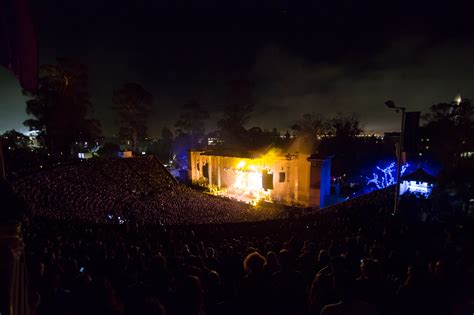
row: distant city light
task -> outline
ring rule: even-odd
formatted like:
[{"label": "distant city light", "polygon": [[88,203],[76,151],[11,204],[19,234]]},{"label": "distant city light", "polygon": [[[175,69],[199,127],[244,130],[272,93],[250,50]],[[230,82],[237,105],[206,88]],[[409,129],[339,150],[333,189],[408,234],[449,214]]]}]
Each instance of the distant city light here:
[{"label": "distant city light", "polygon": [[458,93],[455,98],[454,101],[457,105],[461,105],[459,104],[463,101],[462,100],[460,93]]},{"label": "distant city light", "polygon": [[219,138],[215,137],[208,137],[207,140],[207,142],[209,146],[216,145],[224,142]]}]

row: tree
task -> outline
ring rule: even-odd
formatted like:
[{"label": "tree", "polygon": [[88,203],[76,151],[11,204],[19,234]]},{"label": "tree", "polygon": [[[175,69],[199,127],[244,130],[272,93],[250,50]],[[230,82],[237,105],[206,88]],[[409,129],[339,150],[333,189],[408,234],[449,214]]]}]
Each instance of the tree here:
[{"label": "tree", "polygon": [[281,139],[279,131],[275,128],[271,130],[263,129],[263,130],[259,127],[255,126],[250,128],[246,131],[246,146],[242,149],[251,150],[260,150],[266,148],[270,146],[275,147],[280,147],[283,141]]},{"label": "tree", "polygon": [[230,84],[227,102],[224,112],[221,118],[217,123],[222,139],[226,145],[233,147],[241,147],[245,146],[246,140],[246,132],[245,125],[249,123],[254,106],[254,104],[250,82],[246,80],[233,80]]},{"label": "tree", "polygon": [[158,141],[154,142],[151,146],[151,150],[158,158],[163,164],[165,164],[169,163],[170,157],[171,159],[173,140],[173,134],[169,128],[165,127],[164,127],[161,132],[161,137]]},{"label": "tree", "polygon": [[329,121],[329,133],[333,135],[338,139],[342,140],[346,140],[354,137],[360,134],[363,130],[361,124],[357,115],[356,114],[344,115],[339,112],[336,116]]},{"label": "tree", "polygon": [[[4,163],[7,176],[17,176],[30,167],[36,165],[40,161],[45,161],[48,157],[46,151],[39,148],[32,147],[35,143],[27,136],[14,130],[10,130],[1,135],[0,136],[0,143],[3,156]],[[1,162],[1,156],[0,158],[0,164]]]},{"label": "tree", "polygon": [[181,110],[181,114],[175,124],[176,131],[177,137],[189,137],[190,143],[192,147],[202,144],[205,133],[205,121],[209,118],[209,114],[207,110],[203,108],[197,100],[191,100],[182,106]]},{"label": "tree", "polygon": [[25,121],[24,125],[39,132],[38,138],[53,154],[59,152],[69,154],[71,146],[74,142],[93,141],[100,133],[100,123],[94,119],[88,118],[92,108],[89,98],[87,70],[85,66],[75,61],[58,58],[57,64],[42,65],[40,69],[39,88],[33,92],[24,91],[25,95],[31,98],[27,102],[26,113],[35,117]]},{"label": "tree", "polygon": [[247,130],[245,128],[245,124],[250,121],[250,115],[253,110],[253,104],[243,104],[241,105],[235,105],[227,106],[221,119],[217,123],[222,139],[226,145],[233,147],[241,147],[245,145],[246,135]]},{"label": "tree", "polygon": [[172,131],[167,127],[163,127],[161,133],[161,137],[164,142],[171,144],[171,143],[173,139],[173,135]]},{"label": "tree", "polygon": [[317,135],[323,134],[327,132],[327,124],[324,119],[322,115],[314,113],[306,113],[291,128],[296,132],[296,136],[298,137],[300,147],[299,150],[313,152],[316,147],[317,141]]},{"label": "tree", "polygon": [[441,103],[430,106],[430,111],[421,117],[427,123],[420,129],[425,138],[430,139],[430,144],[431,148],[438,160],[446,166],[455,163],[460,160],[462,152],[474,151],[474,107],[470,100],[466,99],[457,104]]},{"label": "tree", "polygon": [[219,121],[218,124],[221,129],[228,127],[235,129],[245,129],[245,125],[250,121],[251,114],[253,110],[253,104],[242,104],[240,105],[231,105],[226,107],[223,116]]},{"label": "tree", "polygon": [[357,157],[362,153],[362,143],[356,136],[360,134],[363,130],[360,122],[356,114],[344,115],[341,113],[336,113],[338,114],[327,122],[327,131],[330,136],[322,139],[318,147],[318,152],[324,155],[335,155],[333,166],[333,174],[336,176],[341,176],[346,173],[348,174],[360,167],[363,160]]},{"label": "tree", "polygon": [[112,100],[114,104],[112,108],[116,111],[119,117],[119,136],[121,140],[131,145],[132,149],[135,150],[139,139],[147,136],[147,120],[152,111],[153,96],[140,85],[136,83],[127,83],[117,90],[114,91]]},{"label": "tree", "polygon": [[110,142],[105,142],[102,146],[98,151],[97,153],[102,157],[110,158],[115,157],[117,157],[117,155],[120,150],[120,146],[118,144]]},{"label": "tree", "polygon": [[420,130],[421,137],[429,140],[429,142],[425,142],[433,153],[436,160],[442,164],[442,169],[438,177],[438,188],[434,197],[449,200],[457,199],[463,202],[461,204],[467,205],[472,197],[474,170],[472,159],[465,155],[468,152],[474,152],[474,107],[470,99],[465,99],[457,103],[440,103],[431,106],[429,112],[423,115],[422,118],[426,123]]},{"label": "tree", "polygon": [[302,118],[295,123],[291,128],[296,131],[297,135],[305,136],[310,135],[311,137],[315,137],[319,134],[324,133],[326,129],[325,126],[325,122],[323,116],[319,114],[313,113],[307,113],[302,116]]},{"label": "tree", "polygon": [[8,148],[19,149],[27,149],[29,146],[31,142],[28,136],[27,136],[12,129],[12,130],[7,131],[2,135],[0,137],[2,139],[2,143],[4,147]]}]

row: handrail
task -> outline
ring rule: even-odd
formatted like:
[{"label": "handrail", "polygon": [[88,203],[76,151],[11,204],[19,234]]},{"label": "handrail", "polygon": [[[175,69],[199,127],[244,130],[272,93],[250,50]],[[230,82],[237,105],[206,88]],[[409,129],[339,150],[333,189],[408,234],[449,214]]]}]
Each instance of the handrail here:
[{"label": "handrail", "polygon": [[9,221],[0,225],[0,276],[2,280],[0,283],[0,313],[10,315],[26,315],[30,314],[28,299],[28,285],[23,240],[21,234],[21,223],[18,221]]}]

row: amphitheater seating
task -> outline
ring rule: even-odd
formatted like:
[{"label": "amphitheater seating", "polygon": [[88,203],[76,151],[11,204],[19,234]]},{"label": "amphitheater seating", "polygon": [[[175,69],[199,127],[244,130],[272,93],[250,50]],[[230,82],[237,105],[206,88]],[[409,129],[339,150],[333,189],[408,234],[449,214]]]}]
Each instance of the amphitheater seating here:
[{"label": "amphitheater seating", "polygon": [[277,218],[282,214],[275,209],[265,209],[253,212],[250,206],[233,201],[199,193],[177,182],[154,157],[137,157],[130,159],[92,159],[34,174],[17,180],[14,184],[15,191],[24,198],[32,207],[36,216],[66,220],[76,220],[100,223],[126,222],[131,221],[141,223],[182,224],[216,223],[250,221]]}]

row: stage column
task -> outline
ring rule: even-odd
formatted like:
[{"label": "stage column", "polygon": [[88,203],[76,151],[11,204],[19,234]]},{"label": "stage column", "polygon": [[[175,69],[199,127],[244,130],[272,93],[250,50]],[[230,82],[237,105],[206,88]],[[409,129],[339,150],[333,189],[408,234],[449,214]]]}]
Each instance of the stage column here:
[{"label": "stage column", "polygon": [[209,156],[208,159],[208,171],[209,181],[209,185],[212,185],[212,156]]},{"label": "stage column", "polygon": [[218,184],[219,190],[221,187],[221,166],[222,168],[221,162],[222,164],[221,158],[222,157],[218,156],[217,165]]}]

